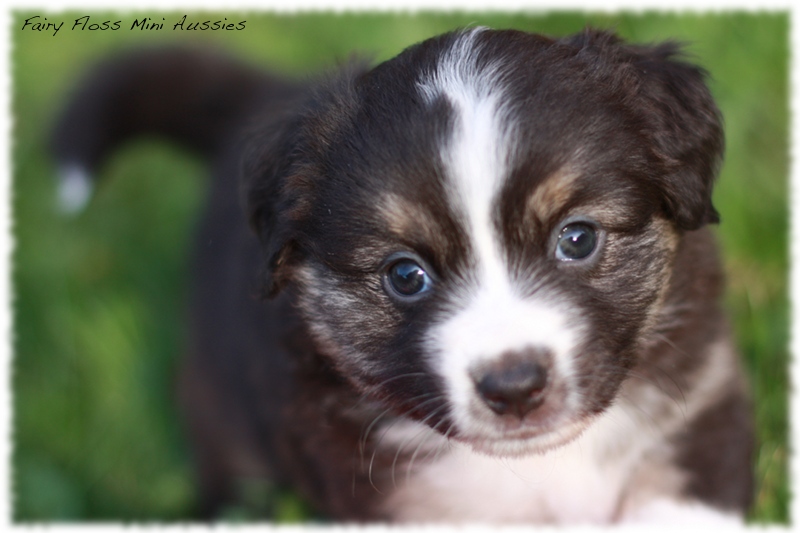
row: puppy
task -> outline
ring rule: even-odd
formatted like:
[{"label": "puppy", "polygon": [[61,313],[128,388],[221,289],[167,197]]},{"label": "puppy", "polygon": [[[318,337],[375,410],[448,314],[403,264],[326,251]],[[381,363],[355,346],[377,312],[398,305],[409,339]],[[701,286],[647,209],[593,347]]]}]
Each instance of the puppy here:
[{"label": "puppy", "polygon": [[295,488],[324,516],[349,521],[592,523],[741,521],[752,497],[752,426],[746,389],[719,301],[723,284],[709,224],[719,220],[710,198],[723,151],[722,121],[699,68],[684,62],[677,45],[633,46],[606,32],[590,30],[565,38],[475,28],[434,37],[373,68],[357,62],[311,83],[284,81],[214,53],[183,50],[142,51],[101,64],[78,90],[55,129],[53,149],[62,172],[62,205],[75,211],[89,198],[92,177],[115,146],[134,135],[161,134],[209,158],[215,174],[196,244],[191,337],[180,386],[204,505],[209,514],[236,497],[237,480],[256,475]]}]

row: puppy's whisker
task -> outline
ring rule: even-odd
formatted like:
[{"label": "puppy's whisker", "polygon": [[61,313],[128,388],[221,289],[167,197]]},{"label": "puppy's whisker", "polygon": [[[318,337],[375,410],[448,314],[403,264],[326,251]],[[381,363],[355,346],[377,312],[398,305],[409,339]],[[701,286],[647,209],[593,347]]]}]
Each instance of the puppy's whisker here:
[{"label": "puppy's whisker", "polygon": [[[408,444],[428,429],[426,424],[430,419],[434,417],[447,406],[441,405],[419,422],[424,426],[413,435],[405,438],[400,444],[397,449],[392,463],[391,474],[393,486],[397,487],[396,482],[395,474],[397,462],[402,451],[405,447]],[[437,400],[441,398],[433,398]]]},{"label": "puppy's whisker", "polygon": [[[665,369],[657,363],[650,361],[643,361],[640,363],[659,372],[666,378],[673,383],[675,389],[679,391],[682,397],[682,400],[685,405],[686,401],[684,390],[686,384],[679,383],[673,374]],[[679,353],[687,357],[691,356],[684,350],[680,348],[673,342],[665,336],[656,333],[657,336],[661,337],[664,342]]]},{"label": "puppy's whisker", "polygon": [[414,462],[420,451],[430,440],[438,435],[438,429],[441,424],[446,420],[442,419],[432,427],[432,431],[428,431],[425,433],[425,437],[417,446],[414,452],[411,457],[409,462],[406,468],[406,482],[408,482],[410,476],[413,469]]},{"label": "puppy's whisker", "polygon": [[[455,427],[453,423],[450,423],[450,425],[443,435],[443,438],[439,445],[433,458],[433,462],[437,461],[442,451],[446,448],[451,448],[452,444],[449,438],[451,432]],[[428,460],[431,452],[429,452],[428,456],[426,456],[425,460]]]},{"label": "puppy's whisker", "polygon": [[363,461],[363,455],[369,435],[375,425],[387,414],[393,409],[391,408],[387,408],[373,419],[365,431],[362,432],[362,435],[359,439],[359,448],[361,455]]},{"label": "puppy's whisker", "polygon": [[[647,403],[644,403],[622,390],[618,392],[619,399],[625,400],[618,403],[622,410],[630,419],[635,425],[639,420],[644,419],[653,429],[655,434],[659,434],[662,421],[644,408]],[[651,385],[674,403],[678,411],[686,421],[685,406],[679,401],[667,392],[658,382],[647,376],[634,371],[633,372],[611,366],[603,366],[603,370],[615,370],[622,374],[626,374],[635,379],[638,379]],[[630,410],[631,408],[644,415],[637,417]]]},{"label": "puppy's whisker", "polygon": [[[388,384],[401,379],[417,378],[426,376],[426,373],[422,372],[411,372],[390,377],[379,383],[369,385],[366,389],[366,393],[362,395],[359,399],[350,409],[356,409],[368,401],[374,401],[372,394],[378,392]],[[390,398],[398,394],[397,391],[388,397]]]},{"label": "puppy's whisker", "polygon": [[[433,392],[427,392],[401,401],[398,406],[392,406],[388,407],[377,416],[384,416],[387,412],[398,409],[398,407],[403,407],[408,404],[436,393]],[[388,402],[392,400],[400,393],[397,392],[384,398],[384,402]],[[373,426],[371,423],[369,427]],[[363,424],[366,425],[366,422]]]},{"label": "puppy's whisker", "polygon": [[[373,446],[373,450],[368,469],[368,478],[370,483],[376,491],[381,492],[374,484],[372,478],[373,467],[377,452],[381,447],[383,440],[389,432],[389,430],[404,419],[398,418],[392,421],[383,431],[377,441]],[[415,408],[423,407],[425,405],[433,401],[439,401],[442,399],[441,395],[435,395],[435,397],[416,405]],[[410,403],[414,400],[430,396],[434,393],[427,393],[410,399],[403,403],[404,405]]]},{"label": "puppy's whisker", "polygon": [[677,383],[673,381],[674,386],[680,394],[681,398],[677,398],[661,383],[653,377],[634,369],[626,369],[608,364],[610,365],[603,365],[598,367],[599,370],[636,379],[648,384],[672,401],[681,412],[685,414],[686,400],[682,390]]},{"label": "puppy's whisker", "polygon": [[676,391],[680,398],[676,397],[674,393],[670,393],[667,388],[655,376],[649,377],[645,374],[640,372],[632,373],[633,376],[644,381],[648,381],[652,384],[674,402],[677,408],[685,419],[687,408],[687,400],[683,388],[680,383],[671,376],[670,373],[664,370],[655,364],[649,362],[648,366],[653,369],[658,371],[672,383],[673,387],[670,387],[670,390]]},{"label": "puppy's whisker", "polygon": [[379,494],[383,494],[374,483],[372,478],[373,468],[377,453],[381,448],[381,443],[388,432],[397,424],[402,420],[397,417],[384,429],[377,442],[373,445],[373,449],[368,468],[368,479],[370,484]]},{"label": "puppy's whisker", "polygon": [[[362,436],[359,440],[360,448],[365,448],[369,435],[377,423],[386,415],[394,410],[397,410],[397,405],[386,409],[373,419],[365,431],[362,432]],[[408,399],[400,403],[399,407],[404,407],[421,399],[429,397],[436,394],[435,392],[430,392],[428,393],[424,393]]]},{"label": "puppy's whisker", "polygon": [[385,379],[383,382],[373,385],[374,388],[380,388],[392,382],[402,379],[419,377],[423,377],[429,375],[424,372],[411,372],[407,373],[398,375]]},{"label": "puppy's whisker", "polygon": [[[651,426],[651,430],[657,437],[661,432],[661,421],[654,416],[637,402],[633,400],[627,395],[620,392],[619,397],[625,401],[619,403],[623,413],[636,425],[638,426],[641,419]],[[643,416],[636,416],[629,410],[632,408],[634,409]]]},{"label": "puppy's whisker", "polygon": [[[425,374],[421,372],[414,372],[391,377],[372,387],[355,402],[348,410],[352,413],[358,412],[357,409],[369,401],[375,402],[376,400],[370,396],[371,392],[376,391],[386,384],[396,380],[424,376]],[[359,441],[359,448],[363,449],[364,443],[371,429],[377,421],[391,411],[393,407],[389,407],[380,413],[376,418],[372,419],[365,433],[364,428],[367,424],[366,419],[362,427],[362,432]],[[391,394],[383,398],[383,403],[390,401],[399,395],[401,391],[396,391]],[[401,405],[414,401],[419,398],[419,396],[404,401]]]}]

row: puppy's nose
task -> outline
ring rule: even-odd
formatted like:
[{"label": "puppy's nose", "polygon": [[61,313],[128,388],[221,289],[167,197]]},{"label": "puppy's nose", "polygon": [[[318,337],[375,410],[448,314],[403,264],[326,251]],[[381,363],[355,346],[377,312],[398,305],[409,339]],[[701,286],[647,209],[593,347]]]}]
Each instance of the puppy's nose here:
[{"label": "puppy's nose", "polygon": [[498,415],[513,415],[521,419],[537,408],[543,403],[548,380],[548,374],[546,363],[532,351],[522,353],[506,354],[496,364],[483,368],[483,372],[473,377],[478,394],[487,406]]}]

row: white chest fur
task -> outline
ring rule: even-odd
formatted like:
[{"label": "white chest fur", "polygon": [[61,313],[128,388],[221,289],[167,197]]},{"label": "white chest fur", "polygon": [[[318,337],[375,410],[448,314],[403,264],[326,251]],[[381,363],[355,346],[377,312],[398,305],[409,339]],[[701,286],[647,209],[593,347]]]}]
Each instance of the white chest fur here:
[{"label": "white chest fur", "polygon": [[545,456],[521,459],[503,459],[481,456],[462,448],[456,448],[441,460],[420,469],[391,499],[401,519],[416,521],[512,522],[527,521],[564,523],[575,522],[605,523],[612,519],[621,487],[620,474],[600,467],[575,447]]},{"label": "white chest fur", "polygon": [[387,500],[387,510],[400,521],[422,522],[501,523],[526,522],[568,524],[592,523],[597,524],[609,523],[618,518],[628,485],[643,457],[657,446],[660,435],[641,426],[641,420],[622,407],[614,407],[572,443],[545,454],[518,458],[502,458],[479,455],[462,445],[442,443],[446,448],[437,459],[414,467],[410,476],[400,467],[396,477],[398,488]]}]

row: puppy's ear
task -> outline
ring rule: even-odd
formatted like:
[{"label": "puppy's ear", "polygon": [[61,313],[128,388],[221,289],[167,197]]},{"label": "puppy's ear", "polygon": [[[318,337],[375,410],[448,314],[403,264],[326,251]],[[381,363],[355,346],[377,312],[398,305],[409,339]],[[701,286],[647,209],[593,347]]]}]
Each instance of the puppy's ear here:
[{"label": "puppy's ear", "polygon": [[711,202],[712,188],[720,167],[724,146],[722,119],[706,84],[706,71],[684,61],[680,45],[674,42],[651,46],[627,45],[613,33],[588,28],[582,32],[567,39],[568,43],[578,49],[578,56],[585,58],[593,57],[598,60],[597,71],[610,75],[603,82],[613,84],[626,94],[625,99],[632,112],[642,118],[641,131],[650,137],[655,158],[659,161],[663,170],[655,183],[662,193],[662,204],[666,214],[683,230],[694,230],[708,223],[718,222],[718,215]]},{"label": "puppy's ear", "polygon": [[250,225],[260,239],[264,256],[263,279],[263,294],[271,298],[288,282],[310,246],[306,238],[313,213],[314,198],[318,181],[323,175],[328,150],[341,129],[351,121],[357,106],[355,87],[356,79],[368,69],[367,62],[354,57],[350,62],[312,87],[299,90],[293,101],[276,103],[259,126],[259,131],[251,137],[244,155],[242,173],[242,192]]},{"label": "puppy's ear", "polygon": [[634,48],[633,66],[638,70],[641,83],[640,90],[647,107],[646,112],[651,123],[650,128],[658,156],[664,161],[667,171],[659,184],[664,196],[664,208],[682,230],[695,230],[706,224],[719,222],[719,217],[712,204],[712,188],[720,167],[724,148],[724,140],[721,116],[707,87],[705,71],[682,60],[679,45],[670,42],[654,47]]},{"label": "puppy's ear", "polygon": [[251,138],[243,160],[242,171],[243,176],[242,187],[243,201],[250,226],[261,242],[263,264],[261,279],[263,296],[270,297],[276,295],[290,277],[291,267],[299,258],[299,248],[297,240],[298,226],[301,220],[298,204],[302,202],[302,191],[296,186],[303,181],[294,177],[298,170],[299,127],[293,120],[282,123],[273,123],[260,134]]}]

